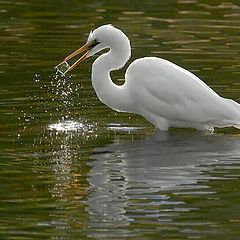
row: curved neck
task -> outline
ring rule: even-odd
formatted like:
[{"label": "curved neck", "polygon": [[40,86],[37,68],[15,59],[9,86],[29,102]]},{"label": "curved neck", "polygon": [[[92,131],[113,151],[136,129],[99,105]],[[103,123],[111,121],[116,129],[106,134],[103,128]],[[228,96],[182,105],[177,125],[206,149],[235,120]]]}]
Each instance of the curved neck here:
[{"label": "curved neck", "polygon": [[110,50],[106,53],[97,58],[93,64],[92,69],[92,84],[95,91],[97,95],[101,102],[102,102],[111,108],[117,111],[121,111],[125,112],[126,111],[131,112],[131,97],[128,90],[126,86],[126,81],[123,85],[119,86],[113,83],[111,79],[110,72],[114,70],[117,70],[123,67],[128,60],[131,54],[130,43],[126,44],[118,44],[122,47],[110,47]]}]

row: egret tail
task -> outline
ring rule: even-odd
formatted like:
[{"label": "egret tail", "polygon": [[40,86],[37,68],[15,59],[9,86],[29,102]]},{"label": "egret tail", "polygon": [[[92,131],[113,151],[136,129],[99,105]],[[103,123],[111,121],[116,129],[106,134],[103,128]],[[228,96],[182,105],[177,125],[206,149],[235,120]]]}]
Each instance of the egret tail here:
[{"label": "egret tail", "polygon": [[234,128],[240,129],[240,104],[235,101],[230,99],[227,99],[225,100],[228,105],[228,106],[230,110],[229,115],[230,113],[229,117],[231,120],[229,121],[230,125],[231,126],[236,127]]}]

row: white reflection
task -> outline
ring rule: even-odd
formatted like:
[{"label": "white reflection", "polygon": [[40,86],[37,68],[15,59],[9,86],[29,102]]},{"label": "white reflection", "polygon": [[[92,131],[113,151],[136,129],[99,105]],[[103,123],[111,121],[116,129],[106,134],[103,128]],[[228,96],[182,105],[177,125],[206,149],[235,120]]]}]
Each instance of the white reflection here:
[{"label": "white reflection", "polygon": [[124,126],[121,124],[116,124],[112,123],[108,125],[107,129],[114,131],[123,132],[129,132],[129,133],[137,131],[143,129],[144,127],[128,126]]},{"label": "white reflection", "polygon": [[95,126],[84,121],[65,120],[60,122],[48,125],[46,133],[48,134],[48,137],[52,144],[52,148],[49,158],[51,165],[52,172],[54,173],[55,183],[54,187],[50,190],[53,196],[58,198],[64,201],[64,195],[67,196],[68,195],[67,191],[71,188],[77,186],[77,179],[79,175],[77,171],[76,175],[74,169],[81,159],[82,147],[83,142],[91,139],[95,137],[96,126]]},{"label": "white reflection", "polygon": [[94,125],[89,124],[85,122],[81,122],[70,120],[67,120],[52,124],[50,124],[48,125],[48,129],[51,130],[59,132],[92,132]]},{"label": "white reflection", "polygon": [[[121,227],[129,224],[134,221],[152,218],[157,220],[155,222],[171,222],[173,218],[183,212],[193,210],[186,207],[184,202],[179,202],[173,199],[169,196],[180,194],[204,194],[209,195],[214,193],[214,190],[210,189],[208,185],[208,180],[217,178],[206,173],[218,166],[229,165],[240,162],[240,139],[214,135],[208,136],[200,136],[199,133],[195,134],[184,134],[156,132],[150,139],[138,141],[133,141],[119,140],[112,144],[103,148],[97,149],[92,157],[94,160],[89,164],[92,168],[89,174],[88,180],[90,185],[88,198],[86,201],[91,218],[90,223],[90,228],[94,228],[98,231],[99,227],[103,228],[116,226]],[[88,235],[96,237],[101,232],[95,232],[93,231]],[[107,236],[108,230],[100,236]],[[162,211],[160,206],[165,206]],[[224,179],[227,175],[220,178]]]},{"label": "white reflection", "polygon": [[[80,215],[84,216],[87,213],[83,205],[83,199],[87,193],[87,181],[85,175],[85,171],[87,151],[85,148],[89,141],[95,141],[96,137],[97,125],[88,123],[86,120],[67,120],[63,120],[56,123],[47,125],[42,130],[34,142],[35,151],[34,155],[36,158],[35,165],[38,166],[36,172],[39,176],[42,175],[41,182],[45,183],[52,199],[52,203],[55,208],[60,210],[51,212],[51,221],[47,222],[42,222],[41,224],[52,226],[54,230],[54,239],[62,239],[62,230],[69,230],[75,227]],[[86,224],[84,218],[81,223],[82,225]]]}]

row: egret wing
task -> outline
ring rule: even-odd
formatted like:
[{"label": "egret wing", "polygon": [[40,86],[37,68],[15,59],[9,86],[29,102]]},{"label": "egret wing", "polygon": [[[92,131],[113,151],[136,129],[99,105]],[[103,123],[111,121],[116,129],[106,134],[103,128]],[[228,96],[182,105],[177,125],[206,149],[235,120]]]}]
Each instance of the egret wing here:
[{"label": "egret wing", "polygon": [[130,65],[126,73],[127,82],[139,112],[144,114],[144,111],[148,111],[156,115],[172,120],[200,122],[206,122],[215,120],[221,117],[225,114],[223,108],[222,110],[223,99],[201,80],[193,74],[186,70],[166,60],[158,58],[143,58],[135,61]]}]

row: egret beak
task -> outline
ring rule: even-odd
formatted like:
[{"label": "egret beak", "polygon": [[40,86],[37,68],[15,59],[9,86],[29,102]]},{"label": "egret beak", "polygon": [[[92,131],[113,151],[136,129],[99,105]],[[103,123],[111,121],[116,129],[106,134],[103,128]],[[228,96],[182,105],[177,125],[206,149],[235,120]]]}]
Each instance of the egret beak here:
[{"label": "egret beak", "polygon": [[91,49],[91,44],[87,43],[86,44],[69,55],[64,59],[64,61],[59,64],[55,67],[55,68],[59,69],[57,68],[62,65],[62,64],[67,62],[69,60],[83,52],[85,52],[82,56],[69,67],[63,74],[64,75],[68,72],[74,69],[78,64],[82,62],[89,57],[88,54]]}]

